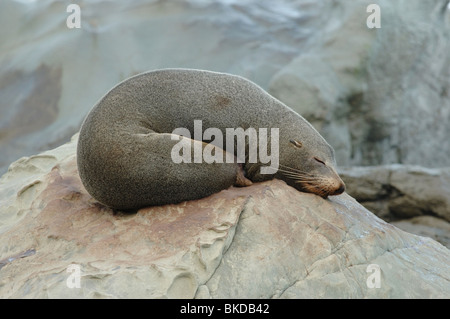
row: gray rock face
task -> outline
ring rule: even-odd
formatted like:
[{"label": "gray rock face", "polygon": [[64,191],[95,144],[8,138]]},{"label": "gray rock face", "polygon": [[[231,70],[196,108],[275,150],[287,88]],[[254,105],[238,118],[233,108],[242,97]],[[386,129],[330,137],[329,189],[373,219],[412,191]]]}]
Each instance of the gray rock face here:
[{"label": "gray rock face", "polygon": [[432,237],[450,248],[450,168],[431,169],[416,166],[400,165],[386,165],[384,166],[341,168],[340,175],[346,184],[347,192],[359,202],[384,220],[398,222],[394,224],[407,231]]},{"label": "gray rock face", "polygon": [[435,217],[431,216],[420,216],[407,219],[401,220],[391,223],[401,229],[410,233],[422,236],[429,237],[439,242],[445,246],[450,249],[450,223],[440,218]]},{"label": "gray rock face", "polygon": [[417,166],[397,165],[387,165],[385,166],[340,168],[340,173],[346,184],[348,193],[354,197],[361,203],[370,209],[377,212],[378,216],[386,220],[390,220],[413,217],[423,215],[431,215],[439,217],[450,222],[450,168],[430,169]]},{"label": "gray rock face", "polygon": [[378,165],[398,162],[432,167],[449,166],[450,106],[450,57],[450,10],[446,9],[447,1],[424,1],[420,0],[378,1],[381,9],[382,29],[368,29],[366,25],[368,0],[340,1],[278,0],[275,6],[271,0],[233,1],[155,1],[139,0],[127,2],[117,0],[108,2],[86,1],[82,8],[81,29],[67,29],[67,3],[56,0],[42,0],[25,4],[21,1],[0,1],[0,20],[5,27],[0,32],[0,141],[0,173],[5,172],[9,164],[21,156],[34,154],[64,143],[78,130],[83,119],[94,103],[113,86],[131,75],[156,68],[173,67],[199,68],[242,75],[257,83],[298,111],[314,124],[337,151],[339,165]]},{"label": "gray rock face", "polygon": [[300,2],[282,1],[276,7],[271,0],[257,0],[242,2],[192,0],[184,1],[150,1],[146,0],[124,1],[85,1],[81,8],[81,29],[68,29],[66,25],[68,3],[57,0],[42,0],[25,4],[20,1],[6,0],[0,2],[0,20],[4,26],[0,32],[0,146],[0,174],[4,173],[11,162],[22,156],[35,154],[66,142],[79,130],[82,121],[94,104],[110,89],[119,82],[135,74],[154,69],[176,67],[205,69],[242,75],[265,87],[276,72],[290,61],[322,22],[314,17],[320,17],[323,4],[315,5]]},{"label": "gray rock face", "polygon": [[[379,219],[346,194],[325,200],[312,194],[301,193],[277,180],[242,188],[231,188],[203,199],[174,205],[144,208],[132,214],[118,213],[100,205],[85,192],[77,173],[75,154],[76,142],[76,137],[71,142],[56,149],[15,162],[0,180],[0,295],[4,298],[161,298],[300,298],[450,298],[450,251],[432,239],[409,234]],[[79,268],[80,288],[69,288],[74,286],[71,264]]]},{"label": "gray rock face", "polygon": [[272,94],[288,104],[313,123],[336,149],[338,164],[343,165],[374,165],[398,163],[437,167],[450,166],[450,144],[448,140],[450,133],[450,96],[449,92],[450,82],[450,11],[446,1],[415,1],[378,1],[381,11],[381,29],[370,29],[365,26],[368,15],[365,10],[371,1],[343,1],[335,4],[329,13],[331,22],[322,26],[323,34],[313,45],[275,75],[269,87]]}]

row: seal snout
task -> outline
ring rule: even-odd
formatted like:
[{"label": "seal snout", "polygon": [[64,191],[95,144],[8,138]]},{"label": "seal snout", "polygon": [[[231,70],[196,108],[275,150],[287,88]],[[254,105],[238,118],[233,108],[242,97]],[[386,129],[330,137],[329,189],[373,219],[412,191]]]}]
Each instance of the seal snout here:
[{"label": "seal snout", "polygon": [[329,195],[338,195],[342,194],[345,190],[346,189],[345,184],[341,181],[338,189],[332,194]]},{"label": "seal snout", "polygon": [[331,196],[339,195],[343,193],[344,192],[346,188],[345,184],[338,174],[334,168],[332,168],[333,174],[333,180],[332,184],[333,186],[330,190],[332,191],[328,194]]}]

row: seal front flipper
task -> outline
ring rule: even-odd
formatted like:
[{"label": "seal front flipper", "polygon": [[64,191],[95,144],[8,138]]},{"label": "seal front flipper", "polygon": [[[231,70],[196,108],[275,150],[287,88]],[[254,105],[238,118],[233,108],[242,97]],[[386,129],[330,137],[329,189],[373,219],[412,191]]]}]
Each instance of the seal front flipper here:
[{"label": "seal front flipper", "polygon": [[242,164],[238,164],[237,174],[236,179],[236,181],[234,185],[240,187],[244,187],[252,185],[253,183],[252,181],[245,177],[245,172],[243,168]]}]

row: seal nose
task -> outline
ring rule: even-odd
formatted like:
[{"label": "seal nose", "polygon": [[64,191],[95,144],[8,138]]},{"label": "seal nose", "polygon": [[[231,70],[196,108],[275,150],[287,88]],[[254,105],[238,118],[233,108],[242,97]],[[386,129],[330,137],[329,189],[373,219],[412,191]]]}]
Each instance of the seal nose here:
[{"label": "seal nose", "polygon": [[345,184],[342,182],[341,182],[339,187],[333,194],[333,195],[337,195],[342,194],[345,190]]}]

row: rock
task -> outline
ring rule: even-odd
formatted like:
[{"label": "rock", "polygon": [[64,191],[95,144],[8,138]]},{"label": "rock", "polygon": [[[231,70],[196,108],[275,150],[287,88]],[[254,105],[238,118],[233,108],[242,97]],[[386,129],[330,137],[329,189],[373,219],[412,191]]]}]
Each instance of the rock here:
[{"label": "rock", "polygon": [[[278,179],[244,188],[231,188],[203,199],[172,205],[143,208],[134,213],[116,212],[99,204],[87,194],[78,177],[75,156],[76,140],[75,136],[71,142],[53,150],[15,162],[0,180],[0,296],[7,298],[255,298],[450,298],[450,250],[431,239],[406,233],[376,217],[347,194],[323,199],[315,195],[298,192]],[[79,269],[81,288],[70,288],[77,283],[72,279]]]},{"label": "rock", "polygon": [[395,225],[402,229],[412,233],[433,238],[450,248],[450,168],[431,169],[417,166],[395,164],[383,166],[340,168],[340,174],[346,185],[347,192],[359,202],[378,216],[387,221],[396,221]]},{"label": "rock", "polygon": [[393,220],[403,218],[409,218],[422,215],[431,215],[439,217],[450,222],[450,168],[431,169],[417,166],[392,164],[394,165],[390,165],[367,167],[362,167],[340,168],[339,171],[342,178],[346,184],[347,192],[365,206],[377,213],[377,215],[386,220]]},{"label": "rock", "polygon": [[381,165],[395,163],[411,164],[436,168],[450,165],[450,144],[448,140],[450,133],[450,96],[449,92],[450,82],[450,12],[447,1],[393,1],[385,0],[377,2],[381,11],[381,29],[370,29],[366,26],[367,6],[374,2],[369,0],[333,2],[323,14],[330,20],[321,26],[322,36],[315,37],[314,42],[274,76],[269,86],[269,92],[296,110],[311,122],[324,136],[336,150],[338,164],[346,166],[361,165]]},{"label": "rock", "polygon": [[445,246],[450,249],[450,223],[443,220],[432,216],[419,216],[410,219],[406,219],[394,222],[392,224],[401,229],[410,233],[416,234],[422,236],[429,237],[439,242]]}]

